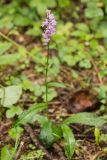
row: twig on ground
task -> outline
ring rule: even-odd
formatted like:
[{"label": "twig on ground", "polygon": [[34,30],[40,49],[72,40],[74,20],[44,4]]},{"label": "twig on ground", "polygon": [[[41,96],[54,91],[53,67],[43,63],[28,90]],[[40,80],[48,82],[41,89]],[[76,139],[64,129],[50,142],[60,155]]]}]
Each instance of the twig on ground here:
[{"label": "twig on ground", "polygon": [[86,138],[92,139],[96,138],[92,135],[85,135],[79,134],[75,134],[75,137],[78,138],[83,138],[81,139]]},{"label": "twig on ground", "polygon": [[23,140],[20,144],[19,148],[16,154],[15,160],[18,160],[19,156],[20,156],[21,150],[24,144]]},{"label": "twig on ground", "polygon": [[99,73],[99,70],[96,65],[92,57],[91,56],[91,61],[96,73],[98,77],[99,82],[102,86],[103,85],[103,81]]},{"label": "twig on ground", "polygon": [[30,124],[29,126],[28,124],[24,126],[25,129],[29,135],[32,140],[32,141],[36,147],[37,148],[41,149],[45,154],[46,155],[44,155],[47,160],[53,160],[54,159],[50,153],[43,147],[35,135],[31,127],[30,128]]},{"label": "twig on ground", "polygon": [[95,160],[99,157],[97,156],[100,156],[104,154],[103,151],[101,151],[97,152],[93,157],[92,156],[90,160]]}]

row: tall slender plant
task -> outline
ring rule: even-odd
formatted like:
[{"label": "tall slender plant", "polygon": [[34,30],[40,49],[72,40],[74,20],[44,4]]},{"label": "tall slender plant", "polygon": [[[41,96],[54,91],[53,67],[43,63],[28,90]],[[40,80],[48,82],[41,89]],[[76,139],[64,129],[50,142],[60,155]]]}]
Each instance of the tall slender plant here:
[{"label": "tall slender plant", "polygon": [[50,10],[46,10],[46,18],[43,22],[41,26],[44,28],[44,31],[42,35],[43,35],[44,41],[44,45],[48,47],[47,57],[46,66],[45,80],[46,92],[46,102],[48,106],[48,77],[49,63],[49,54],[50,48],[49,47],[51,38],[56,31],[56,21],[54,16],[51,12]]}]

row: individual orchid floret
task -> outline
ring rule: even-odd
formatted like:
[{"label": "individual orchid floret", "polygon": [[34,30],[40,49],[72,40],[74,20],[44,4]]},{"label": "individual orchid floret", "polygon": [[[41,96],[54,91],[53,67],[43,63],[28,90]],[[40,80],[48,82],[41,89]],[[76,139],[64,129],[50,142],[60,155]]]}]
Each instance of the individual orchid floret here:
[{"label": "individual orchid floret", "polygon": [[44,40],[44,45],[48,45],[49,42],[52,36],[56,31],[56,21],[54,16],[49,9],[48,11],[47,9],[46,14],[46,18],[44,22],[43,22],[41,26],[44,28],[45,28],[43,35],[42,33]]}]

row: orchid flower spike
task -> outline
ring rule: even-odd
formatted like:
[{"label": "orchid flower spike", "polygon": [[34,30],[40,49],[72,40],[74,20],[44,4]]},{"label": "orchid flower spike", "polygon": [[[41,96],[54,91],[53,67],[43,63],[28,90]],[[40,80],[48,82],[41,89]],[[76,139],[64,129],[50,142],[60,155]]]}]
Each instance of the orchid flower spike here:
[{"label": "orchid flower spike", "polygon": [[46,18],[43,22],[41,26],[44,28],[45,28],[43,35],[42,33],[44,40],[44,45],[48,45],[49,41],[50,41],[52,36],[56,31],[56,21],[54,16],[51,12],[50,10],[46,10]]}]

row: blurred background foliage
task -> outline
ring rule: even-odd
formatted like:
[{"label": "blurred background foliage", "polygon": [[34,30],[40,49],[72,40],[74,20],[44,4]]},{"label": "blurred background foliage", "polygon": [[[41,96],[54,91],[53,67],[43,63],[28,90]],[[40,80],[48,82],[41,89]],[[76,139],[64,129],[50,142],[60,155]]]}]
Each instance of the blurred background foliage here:
[{"label": "blurred background foliage", "polygon": [[[28,114],[33,103],[41,102],[45,101],[45,87],[44,83],[45,79],[45,73],[47,48],[43,46],[41,24],[45,16],[46,9],[51,9],[57,21],[57,28],[56,33],[53,37],[50,46],[48,86],[48,100],[60,101],[61,105],[67,110],[67,104],[71,109],[71,113],[75,103],[83,109],[75,111],[77,112],[85,110],[84,105],[92,104],[92,108],[94,103],[87,100],[87,89],[90,93],[89,98],[92,96],[95,101],[98,100],[98,113],[107,113],[107,0],[0,0],[0,100],[1,104],[0,119],[4,121],[6,115],[7,119],[19,116],[20,121],[20,116],[24,109],[30,108],[23,113]],[[41,134],[42,139],[46,138],[48,132],[48,140],[53,140],[51,134],[53,135],[50,120],[49,125],[44,127]],[[63,109],[60,112],[60,106],[55,104],[54,107],[57,106],[58,113],[55,111],[56,119],[61,120],[64,115]],[[67,144],[74,142],[67,137],[73,137],[69,128],[66,128],[65,137]],[[34,115],[34,121],[37,110],[28,116],[28,122]],[[43,156],[43,153],[39,152],[33,153],[34,155],[38,153],[38,157]],[[78,101],[72,101],[72,96],[74,92],[74,99],[76,96]],[[85,124],[95,123],[92,117],[91,121],[84,123]],[[84,92],[82,100],[82,96],[78,90]],[[3,150],[3,156],[5,156],[5,152],[5,147]],[[82,123],[83,123],[84,116],[82,114]],[[78,124],[78,113],[76,119]],[[95,135],[96,140],[99,135]],[[40,111],[43,109],[40,105]],[[52,114],[52,116],[54,111],[50,110]],[[43,133],[46,128],[46,134]],[[97,128],[96,133],[100,131]],[[79,123],[81,120],[79,116]],[[15,134],[13,130],[11,133]],[[87,113],[86,118],[87,120]],[[74,153],[74,146],[73,151]],[[76,95],[77,90],[77,96]]]},{"label": "blurred background foliage", "polygon": [[[0,28],[4,27],[8,29],[14,29],[20,26],[23,27],[27,27],[26,31],[26,35],[27,34],[34,36],[37,36],[41,34],[40,27],[41,18],[43,17],[47,8],[51,8],[55,13],[57,17],[58,23],[61,21],[61,22],[65,22],[69,21],[76,22],[86,21],[91,30],[97,31],[97,33],[100,33],[99,37],[107,37],[106,24],[107,16],[106,18],[107,8],[107,0],[92,0],[94,1],[86,0],[75,0],[77,1],[69,0],[65,0],[67,1],[61,0],[13,0],[1,0],[0,5],[0,9],[1,11],[0,15],[1,19],[0,24]],[[79,29],[83,28],[83,26],[78,26]],[[86,29],[87,30],[85,25],[85,28],[82,30]]]},{"label": "blurred background foliage", "polygon": [[[46,50],[44,47],[44,52],[41,44],[42,40],[42,36],[41,23],[45,15],[45,12],[47,8],[52,10],[56,17],[57,21],[57,31],[53,38],[51,45],[51,51],[53,56],[50,59],[50,69],[49,73],[50,77],[50,81],[57,79],[58,81],[62,81],[66,83],[62,77],[58,78],[57,75],[63,70],[62,66],[68,67],[67,70],[69,70],[69,77],[75,81],[75,86],[80,86],[84,88],[93,84],[95,88],[97,84],[101,83],[104,89],[107,73],[107,51],[106,53],[107,45],[107,0],[48,0],[0,0],[0,31],[14,39],[17,42],[23,46],[21,46],[3,39],[1,39],[0,46],[0,64],[1,68],[5,66],[14,65],[14,62],[19,62],[20,66],[19,64],[16,68],[17,73],[15,71],[14,75],[10,74],[6,81],[6,84],[17,84],[21,83],[24,90],[28,90],[32,92],[37,96],[44,94],[44,86],[37,83],[35,86],[29,79],[26,75],[21,74],[16,76],[19,71],[21,70],[30,68],[30,66],[34,68],[35,78],[38,75],[42,77],[41,73],[44,74],[44,69],[46,61],[46,57],[44,55]],[[50,86],[49,94],[50,95],[50,100],[54,98],[57,94],[53,87],[54,86],[59,87],[65,87],[55,83]],[[69,85],[71,86],[73,85],[72,81],[68,81]],[[94,77],[96,73],[98,80]],[[16,48],[15,48],[11,45],[16,45]],[[102,91],[106,94],[105,90]],[[19,39],[15,38],[19,36]],[[25,38],[21,37],[25,35]],[[82,72],[86,72],[85,74]]]}]

